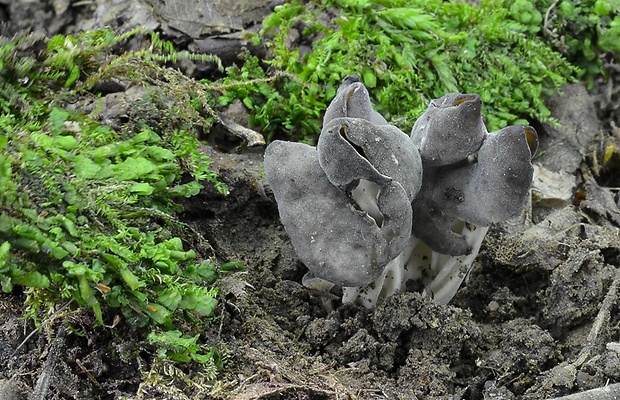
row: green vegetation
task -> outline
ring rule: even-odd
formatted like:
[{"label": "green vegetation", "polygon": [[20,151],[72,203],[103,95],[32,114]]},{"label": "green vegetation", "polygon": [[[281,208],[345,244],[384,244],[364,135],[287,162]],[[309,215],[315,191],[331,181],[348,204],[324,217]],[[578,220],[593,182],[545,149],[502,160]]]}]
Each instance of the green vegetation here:
[{"label": "green vegetation", "polygon": [[[223,271],[239,269],[239,265],[233,262],[218,266],[208,243],[199,234],[174,217],[180,209],[174,199],[196,195],[205,184],[214,185],[224,195],[227,189],[209,168],[211,160],[198,150],[197,132],[210,127],[212,112],[204,97],[205,87],[160,64],[180,56],[154,35],[146,36],[137,31],[124,35],[103,30],[74,36],[59,36],[49,39],[30,34],[10,39],[0,38],[0,279],[3,292],[10,292],[18,286],[27,288],[27,316],[39,321],[42,315],[59,304],[71,302],[92,311],[94,325],[113,325],[114,314],[121,314],[129,328],[153,330],[149,341],[162,357],[184,362],[192,360],[217,366],[221,364],[213,350],[203,350],[193,329],[213,319],[217,303],[215,282]],[[151,82],[128,109],[128,122],[116,129],[99,123],[101,107],[92,87],[110,76],[129,83]],[[129,54],[121,50],[129,39],[141,43],[140,49]],[[194,56],[210,62],[214,57]],[[190,334],[183,336],[179,326]]]},{"label": "green vegetation", "polygon": [[[264,22],[264,27],[257,41],[266,43],[272,54],[267,70],[278,75],[274,81],[233,88],[218,100],[224,105],[239,97],[252,112],[252,123],[262,129],[270,139],[276,136],[313,143],[320,130],[320,117],[344,76],[357,73],[378,103],[377,108],[386,118],[407,132],[432,98],[437,98],[447,92],[479,93],[482,97],[488,126],[493,130],[509,124],[526,123],[529,118],[552,121],[543,99],[566,83],[578,79],[590,80],[602,74],[602,58],[617,55],[620,24],[620,3],[616,0],[563,1],[545,0],[481,0],[477,7],[463,1],[423,0],[344,0],[312,1],[308,4],[294,0],[278,8]],[[265,70],[253,56],[247,56],[243,66],[228,68],[230,79],[265,78]]]},{"label": "green vegetation", "polygon": [[[534,3],[538,9],[545,10],[546,19],[537,28],[536,33],[540,34],[559,51],[567,57],[571,62],[580,67],[578,77],[585,80],[592,86],[595,77],[608,74],[603,64],[617,62],[620,51],[620,0],[603,0],[563,1],[557,3],[549,1],[536,0]],[[513,7],[517,7],[525,0],[515,0]]]}]

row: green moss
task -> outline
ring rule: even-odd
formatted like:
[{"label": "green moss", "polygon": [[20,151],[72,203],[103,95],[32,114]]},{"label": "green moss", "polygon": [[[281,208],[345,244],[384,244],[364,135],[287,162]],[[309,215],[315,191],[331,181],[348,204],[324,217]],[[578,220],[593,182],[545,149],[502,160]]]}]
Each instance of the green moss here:
[{"label": "green moss", "polygon": [[[114,314],[121,314],[131,328],[153,327],[158,331],[177,331],[176,325],[191,327],[210,322],[217,304],[215,283],[222,270],[217,264],[207,242],[196,232],[174,217],[179,208],[174,199],[196,195],[205,184],[214,185],[224,195],[227,189],[209,168],[211,160],[198,151],[197,133],[210,127],[212,111],[202,94],[207,88],[159,64],[179,56],[154,35],[144,36],[138,30],[124,36],[104,30],[74,36],[59,36],[49,39],[33,35],[23,35],[12,39],[0,38],[0,221],[0,279],[3,291],[10,292],[18,285],[27,288],[26,315],[38,321],[41,314],[57,304],[70,302],[92,311],[94,325],[111,325]],[[96,83],[109,77],[140,85],[150,82],[143,97],[129,108],[129,122],[116,130],[97,122],[98,109],[90,115],[70,107],[74,101],[97,102],[97,95],[90,91]],[[199,351],[200,346],[195,340],[187,356],[205,363],[214,353]],[[128,40],[143,42],[139,49],[129,54],[120,50]],[[191,249],[188,243],[199,244]]]},{"label": "green moss", "polygon": [[557,2],[549,0],[530,0],[538,9],[545,10],[546,17],[543,26],[542,34],[545,40],[580,68],[578,77],[587,82],[591,88],[596,78],[602,75],[607,76],[608,72],[603,65],[617,63],[620,50],[620,1],[614,0],[565,0]]},{"label": "green moss", "polygon": [[[543,99],[566,83],[578,79],[592,80],[602,73],[602,60],[618,53],[617,42],[619,23],[618,2],[601,0],[555,2],[551,0],[482,0],[477,7],[463,1],[421,0],[339,0],[302,2],[294,0],[277,8],[264,22],[264,27],[256,41],[266,43],[272,55],[266,70],[254,57],[248,56],[243,66],[230,68],[227,73],[232,79],[278,77],[260,84],[232,87],[220,99],[222,106],[241,98],[251,111],[253,124],[268,134],[268,138],[281,137],[310,142],[315,140],[320,130],[320,118],[343,78],[354,73],[359,75],[377,102],[377,110],[402,129],[408,131],[431,99],[449,92],[479,93],[482,98],[488,127],[493,130],[509,124],[527,123],[531,120],[552,121]],[[293,28],[301,35],[301,41],[294,40]]]}]

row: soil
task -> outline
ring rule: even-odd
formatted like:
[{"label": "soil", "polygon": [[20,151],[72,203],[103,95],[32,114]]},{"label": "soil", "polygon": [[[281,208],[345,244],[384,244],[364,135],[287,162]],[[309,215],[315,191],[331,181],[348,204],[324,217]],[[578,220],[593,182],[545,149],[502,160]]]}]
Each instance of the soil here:
[{"label": "soil", "polygon": [[[206,236],[221,260],[242,260],[246,271],[229,275],[220,281],[218,317],[202,334],[206,341],[227,349],[224,368],[206,390],[180,378],[197,378],[201,371],[193,366],[182,367],[182,373],[163,368],[123,321],[114,328],[91,329],[92,319],[83,315],[70,321],[77,332],[67,332],[63,324],[50,324],[20,345],[33,330],[33,324],[21,318],[25,296],[21,293],[0,294],[0,399],[195,399],[548,399],[620,382],[620,306],[617,299],[620,282],[620,225],[618,165],[600,167],[602,150],[611,143],[619,147],[617,96],[612,80],[589,92],[580,84],[572,84],[546,101],[560,125],[538,124],[540,148],[530,207],[520,220],[491,227],[469,279],[449,305],[440,305],[418,293],[399,293],[388,298],[372,311],[348,303],[326,312],[319,297],[300,284],[306,268],[300,263],[279,221],[277,206],[262,174],[262,148],[223,146],[221,137],[205,140],[204,149],[231,193],[224,197],[211,187],[185,202],[181,218]],[[9,31],[30,27],[46,27],[48,34],[77,30],[100,24],[102,9],[122,2],[98,1],[62,9],[64,2],[0,2]],[[173,37],[171,28],[150,14],[128,14],[128,10],[145,9],[141,2],[124,5],[116,22],[145,21]],[[177,31],[173,35],[185,38],[184,45],[200,41]],[[149,382],[150,373],[162,374],[167,381]],[[46,381],[50,389],[40,395]]]}]

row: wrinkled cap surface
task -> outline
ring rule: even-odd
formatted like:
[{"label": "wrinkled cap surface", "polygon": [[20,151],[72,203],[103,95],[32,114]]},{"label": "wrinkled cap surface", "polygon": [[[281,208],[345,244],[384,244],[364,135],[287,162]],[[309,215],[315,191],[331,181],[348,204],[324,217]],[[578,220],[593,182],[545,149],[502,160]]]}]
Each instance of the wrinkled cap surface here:
[{"label": "wrinkled cap surface", "polygon": [[419,190],[422,182],[422,163],[419,153],[413,145],[406,134],[395,127],[390,125],[376,125],[366,120],[358,118],[335,118],[325,125],[318,141],[317,147],[320,164],[331,183],[344,190],[350,190],[362,179],[373,182],[382,187],[393,180],[401,184],[407,194],[408,202],[411,202]]},{"label": "wrinkled cap surface", "polygon": [[365,212],[357,209],[348,195],[330,182],[320,166],[316,149],[305,144],[279,141],[274,141],[266,149],[264,162],[267,179],[276,199],[282,223],[300,259],[315,276],[342,286],[361,286],[369,283],[379,275],[386,264],[400,253],[406,245],[411,231],[412,214],[407,195],[401,185],[395,181],[388,181],[378,195],[377,204],[385,219],[379,224]]},{"label": "wrinkled cap surface", "polygon": [[487,132],[481,116],[481,98],[475,94],[458,94],[450,93],[440,98],[432,100],[428,108],[416,121],[412,129],[411,139],[419,151],[425,166],[439,166],[451,164],[465,159],[471,154],[477,151],[481,145]]},{"label": "wrinkled cap surface", "polygon": [[469,200],[459,203],[457,213],[463,219],[474,224],[485,226],[517,217],[523,209],[532,183],[534,169],[531,160],[536,150],[537,144],[537,134],[534,128],[529,126],[517,125],[506,127],[500,130],[489,134],[479,150],[477,163],[473,168],[471,184],[465,189],[465,198]]},{"label": "wrinkled cap surface", "polygon": [[[434,251],[439,253],[457,256],[469,254],[471,249],[463,236],[454,232],[452,228],[459,222],[455,214],[454,203],[461,201],[458,192],[451,192],[445,188],[440,189],[436,186],[438,181],[442,181],[442,172],[446,174],[459,172],[454,170],[449,171],[441,171],[439,167],[429,167],[425,168],[423,185],[418,195],[412,204],[414,218],[411,232]],[[469,176],[465,173],[458,176],[463,180],[462,185],[467,186]],[[452,209],[446,207],[453,207]]]},{"label": "wrinkled cap surface", "polygon": [[505,221],[515,217],[522,211],[528,195],[533,175],[532,157],[537,145],[537,134],[533,127],[518,125],[507,127],[487,135],[477,154],[477,161],[462,164],[431,168],[425,168],[424,182],[419,194],[412,204],[414,211],[413,232],[435,251],[452,255],[464,255],[470,251],[463,237],[452,232],[452,228],[458,220],[481,226],[489,226],[491,223]]}]

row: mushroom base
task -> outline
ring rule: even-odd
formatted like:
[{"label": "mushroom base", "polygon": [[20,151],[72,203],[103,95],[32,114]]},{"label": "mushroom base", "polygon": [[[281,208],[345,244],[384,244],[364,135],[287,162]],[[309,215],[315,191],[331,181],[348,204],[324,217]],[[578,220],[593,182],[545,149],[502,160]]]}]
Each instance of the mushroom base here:
[{"label": "mushroom base", "polygon": [[[342,303],[357,303],[371,310],[382,300],[397,292],[414,291],[420,291],[441,304],[447,304],[453,297],[473,268],[473,263],[479,252],[483,240],[489,228],[476,226],[459,221],[452,229],[464,237],[472,250],[470,254],[461,256],[452,256],[432,251],[424,242],[412,235],[405,249],[394,259],[386,265],[381,275],[368,285],[361,287],[342,287]],[[306,287],[324,294],[324,304],[327,309],[332,309],[334,283],[307,274],[302,282]]]}]

